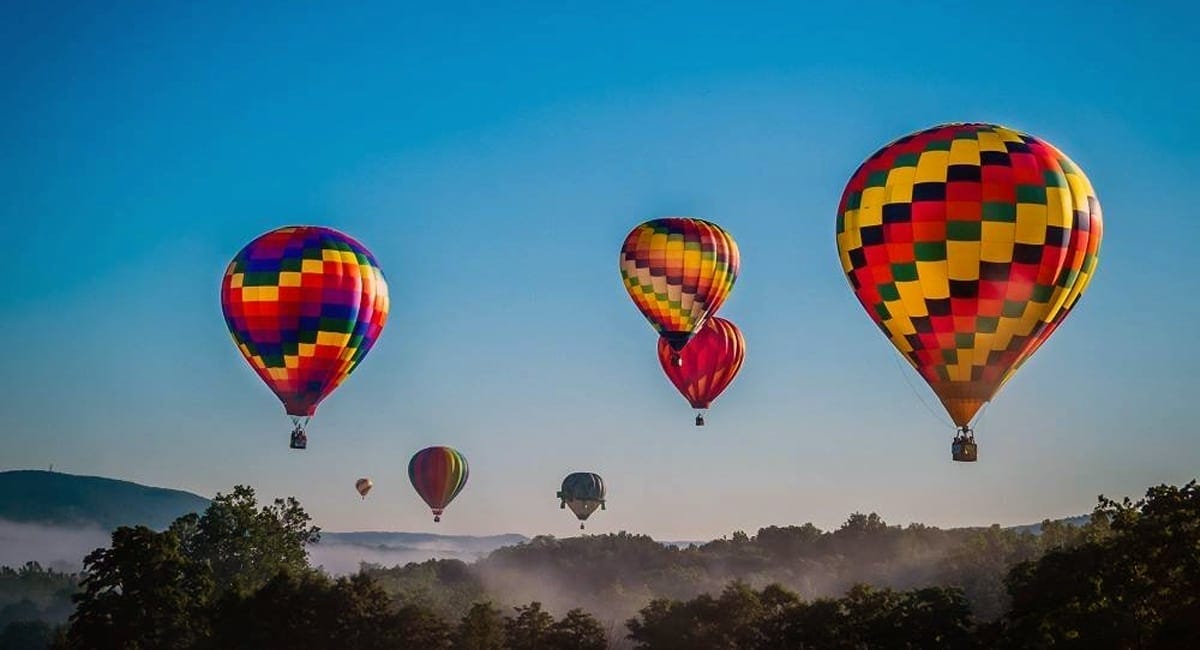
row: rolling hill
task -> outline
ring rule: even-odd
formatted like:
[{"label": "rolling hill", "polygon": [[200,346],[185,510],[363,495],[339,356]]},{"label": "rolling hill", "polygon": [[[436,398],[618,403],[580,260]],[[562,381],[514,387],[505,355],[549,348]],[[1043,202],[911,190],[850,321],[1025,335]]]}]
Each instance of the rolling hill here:
[{"label": "rolling hill", "polygon": [[121,480],[34,470],[0,471],[0,518],[13,522],[65,526],[95,526],[110,530],[123,525],[145,525],[155,529],[164,529],[177,517],[192,512],[202,512],[208,505],[209,499],[185,491],[147,486]]},{"label": "rolling hill", "polygon": [[[176,517],[192,512],[203,512],[210,500],[186,491],[147,486],[121,480],[34,470],[0,471],[0,565],[19,565],[30,559],[58,567],[76,568],[85,553],[107,542],[108,532],[122,525],[145,525],[157,530],[165,529]],[[400,532],[322,532],[322,542],[311,549],[313,563],[336,573],[354,572],[362,561],[391,565],[437,558],[471,561],[501,547],[527,541],[526,537],[515,534],[472,536]]]}]

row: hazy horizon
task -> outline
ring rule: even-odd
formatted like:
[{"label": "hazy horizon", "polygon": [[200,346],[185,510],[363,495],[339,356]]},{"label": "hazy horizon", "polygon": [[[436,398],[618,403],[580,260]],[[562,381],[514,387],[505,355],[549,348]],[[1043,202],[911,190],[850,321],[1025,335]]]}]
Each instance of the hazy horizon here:
[{"label": "hazy horizon", "polygon": [[[0,336],[10,344],[0,375],[0,469],[48,467],[213,495],[245,482],[264,498],[295,495],[324,529],[575,535],[578,524],[554,496],[571,471],[597,471],[608,486],[608,507],[588,520],[588,532],[630,531],[668,540],[704,539],[791,522],[836,529],[851,511],[876,512],[891,524],[1017,525],[1090,512],[1098,495],[1140,497],[1149,485],[1187,483],[1200,465],[1191,414],[1200,359],[1198,275],[1192,268],[1200,225],[1191,179],[1200,163],[1194,108],[1200,96],[1196,5],[1146,8],[1117,3],[902,6],[870,1],[849,10],[833,7],[612,4],[572,9],[546,3],[506,9],[405,7],[369,2],[354,9],[255,6],[221,1],[198,6],[158,4],[10,6],[1,25],[8,92],[0,108],[0,171],[8,181],[0,216],[10,247],[1,259]],[[1106,227],[1097,273],[1077,310],[988,407],[978,428],[979,463],[950,462],[951,427],[921,404],[937,401],[864,314],[839,267],[833,238],[838,197],[854,169],[880,146],[912,131],[947,121],[993,121],[1042,137],[1076,160],[1098,191]],[[220,311],[219,282],[231,257],[256,235],[294,222],[322,224],[344,231],[372,250],[388,280],[393,302],[389,323],[363,364],[317,411],[306,452],[289,451],[284,410],[234,348]],[[621,287],[616,258],[624,235],[643,219],[688,214],[720,222],[741,246],[743,271],[720,315],[738,324],[748,341],[745,367],[700,427],[657,364],[654,334]],[[407,481],[410,454],[431,443],[455,446],[470,460],[470,481],[437,526]],[[358,476],[372,476],[376,487],[365,502],[352,489]]]}]

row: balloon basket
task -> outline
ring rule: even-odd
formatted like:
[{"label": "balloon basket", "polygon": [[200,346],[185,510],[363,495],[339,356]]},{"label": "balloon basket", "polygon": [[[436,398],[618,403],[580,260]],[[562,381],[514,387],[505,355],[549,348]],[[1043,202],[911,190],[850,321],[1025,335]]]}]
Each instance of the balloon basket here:
[{"label": "balloon basket", "polygon": [[952,459],[957,462],[977,462],[977,443],[969,440],[956,440],[952,445]]}]

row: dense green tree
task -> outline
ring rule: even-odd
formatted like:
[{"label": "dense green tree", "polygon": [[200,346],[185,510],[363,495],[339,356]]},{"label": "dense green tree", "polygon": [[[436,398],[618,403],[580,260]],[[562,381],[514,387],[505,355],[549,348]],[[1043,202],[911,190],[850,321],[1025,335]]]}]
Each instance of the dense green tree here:
[{"label": "dense green tree", "polygon": [[178,536],[172,531],[159,533],[144,527],[120,527],[112,534],[112,546],[95,550],[84,559],[83,592],[76,596],[77,609],[70,619],[69,642],[73,647],[86,648],[118,647],[132,650],[189,647],[208,635],[207,596],[212,588],[209,574],[198,567],[183,554]]},{"label": "dense green tree", "polygon": [[319,528],[311,525],[311,519],[295,498],[277,499],[270,505],[258,507],[254,489],[238,484],[230,494],[218,494],[202,515],[187,515],[176,520],[169,529],[180,538],[185,553],[190,560],[207,567],[219,596],[228,590],[243,592],[253,591],[281,572],[297,573],[308,569],[307,545],[319,542]]},{"label": "dense green tree", "polygon": [[54,624],[65,622],[75,608],[71,598],[78,590],[79,575],[43,568],[38,562],[28,562],[19,568],[0,567],[0,628],[11,622],[39,620]]},{"label": "dense green tree", "polygon": [[362,565],[360,572],[371,577],[398,601],[425,606],[443,618],[450,620],[460,619],[476,603],[487,599],[487,593],[479,574],[470,566],[460,560],[446,559],[428,561],[387,568],[369,564]]},{"label": "dense green tree", "polygon": [[460,621],[454,637],[454,646],[456,650],[502,650],[505,646],[505,626],[500,610],[496,608],[489,602],[474,604]]},{"label": "dense green tree", "polygon": [[1194,481],[1182,487],[1160,486],[1149,489],[1144,500],[1118,502],[1102,498],[1092,517],[1104,534],[1088,534],[1086,543],[1058,549],[1015,567],[1006,579],[1013,603],[1007,618],[1007,643],[1031,647],[1074,647],[1183,648],[1200,647],[1200,489]]},{"label": "dense green tree", "polygon": [[629,638],[644,648],[662,649],[709,648],[716,650],[759,647],[763,642],[763,623],[768,611],[758,593],[744,584],[735,582],[727,586],[716,599],[706,593],[684,602],[657,599],[641,610],[640,617],[628,620]]},{"label": "dense green tree", "polygon": [[353,648],[367,650],[395,648],[427,648],[431,650],[449,647],[449,627],[427,610],[414,606],[396,608],[383,590],[368,577],[360,575],[334,580],[309,570],[298,574],[280,573],[252,594],[228,593],[216,607],[212,648],[244,649],[286,647],[294,650],[336,648]]},{"label": "dense green tree", "polygon": [[970,648],[975,644],[969,610],[959,590],[930,588],[900,593],[856,585],[841,599],[822,599],[807,604],[784,588],[772,584],[758,593],[741,583],[731,583],[716,600],[705,594],[686,602],[656,600],[642,610],[640,617],[628,621],[629,637],[645,650],[666,650],[687,648],[742,649],[868,648],[889,649],[944,648]]},{"label": "dense green tree", "polygon": [[608,641],[604,629],[595,618],[579,609],[572,609],[561,619],[554,624],[550,630],[548,642],[544,647],[548,650],[605,650],[608,646]]},{"label": "dense green tree", "polygon": [[49,624],[43,621],[24,620],[10,623],[0,628],[0,650],[28,650],[46,648],[55,640],[55,629]]},{"label": "dense green tree", "polygon": [[510,650],[545,650],[549,644],[552,630],[555,620],[553,616],[543,610],[540,602],[534,601],[528,605],[514,607],[518,616],[505,618],[505,634],[507,646]]}]

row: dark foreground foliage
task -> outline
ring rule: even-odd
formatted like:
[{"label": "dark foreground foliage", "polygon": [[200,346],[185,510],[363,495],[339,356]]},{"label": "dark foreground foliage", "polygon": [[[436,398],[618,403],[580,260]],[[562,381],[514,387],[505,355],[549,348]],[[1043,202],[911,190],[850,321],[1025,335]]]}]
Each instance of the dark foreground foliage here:
[{"label": "dark foreground foliage", "polygon": [[[87,555],[82,579],[32,566],[0,572],[0,580],[24,588],[22,599],[4,605],[10,618],[0,630],[0,650],[8,648],[391,648],[538,649],[628,647],[651,649],[698,648],[888,649],[893,648],[1200,648],[1200,490],[1194,482],[1181,487],[1156,486],[1140,501],[1101,499],[1088,526],[1046,526],[1040,537],[993,528],[970,531],[943,548],[940,561],[909,588],[850,584],[839,597],[806,595],[803,570],[840,565],[845,575],[857,575],[899,553],[916,556],[958,533],[917,526],[890,528],[874,515],[855,515],[840,529],[829,534],[808,526],[768,529],[685,549],[670,549],[643,537],[623,534],[560,540],[545,538],[502,550],[475,565],[437,560],[390,569],[367,567],[355,576],[333,579],[309,567],[306,549],[320,534],[294,499],[259,507],[252,489],[241,487],[216,499],[203,515],[182,517],[163,533],[140,527],[116,529],[110,546]],[[639,603],[623,625],[600,622],[583,609],[560,606],[547,611],[537,597],[518,601],[495,586],[522,567],[531,578],[525,589],[554,585],[557,595],[590,588],[597,604],[613,599]],[[76,592],[74,611],[65,627],[34,619],[65,592]],[[725,574],[735,579],[697,591]]]}]

